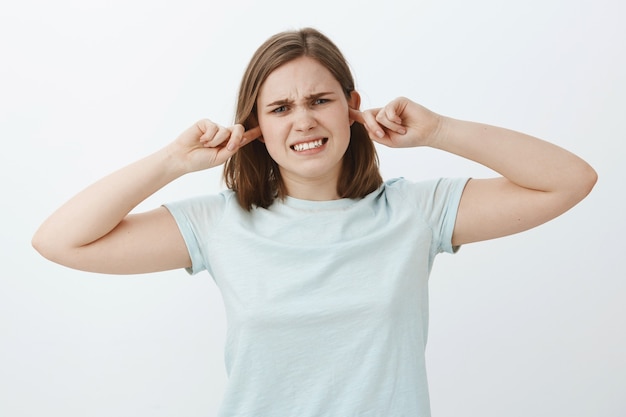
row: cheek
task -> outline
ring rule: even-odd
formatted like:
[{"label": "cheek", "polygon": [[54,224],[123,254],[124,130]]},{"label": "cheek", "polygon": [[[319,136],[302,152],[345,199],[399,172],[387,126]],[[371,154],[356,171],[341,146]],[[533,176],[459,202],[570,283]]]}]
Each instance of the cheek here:
[{"label": "cheek", "polygon": [[337,129],[341,131],[343,135],[346,135],[349,139],[351,135],[351,131],[352,121],[349,119],[342,119],[342,121],[337,123]]},{"label": "cheek", "polygon": [[281,123],[280,120],[275,120],[259,119],[259,126],[261,130],[263,135],[264,141],[268,147],[276,144],[280,142],[284,142],[289,134],[289,130],[285,123]]},{"label": "cheek", "polygon": [[262,134],[262,138],[261,142],[263,142],[270,156],[274,159],[280,146],[280,135],[276,125],[272,123],[268,123],[265,121],[259,120],[259,126],[261,130]]}]

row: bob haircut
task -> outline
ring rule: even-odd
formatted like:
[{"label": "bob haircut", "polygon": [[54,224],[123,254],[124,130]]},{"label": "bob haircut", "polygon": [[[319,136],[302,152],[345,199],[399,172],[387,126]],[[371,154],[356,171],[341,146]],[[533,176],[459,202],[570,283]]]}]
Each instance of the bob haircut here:
[{"label": "bob haircut", "polygon": [[[340,84],[348,100],[355,89],[355,84],[347,62],[337,46],[327,37],[315,29],[305,29],[281,32],[271,37],[260,46],[254,54],[243,76],[240,86],[236,111],[235,123],[242,124],[247,130],[257,126],[257,99],[261,86],[272,71],[293,60],[304,56],[312,58],[327,68]],[[246,210],[251,210],[255,206],[267,209],[278,198],[283,199],[287,194],[278,165],[270,156],[263,142],[254,140],[229,158],[224,167],[224,179],[227,187],[236,192],[239,204]],[[376,149],[365,128],[362,124],[355,122],[351,126],[350,143],[343,157],[341,171],[337,186],[338,195],[343,198],[361,198],[377,189],[382,183]]]}]

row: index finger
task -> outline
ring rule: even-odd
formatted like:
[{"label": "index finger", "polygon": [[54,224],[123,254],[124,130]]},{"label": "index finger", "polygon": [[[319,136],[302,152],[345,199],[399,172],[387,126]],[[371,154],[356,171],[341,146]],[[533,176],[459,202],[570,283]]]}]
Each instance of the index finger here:
[{"label": "index finger", "polygon": [[246,142],[250,142],[260,137],[261,135],[261,130],[259,126],[258,126],[243,132],[243,137]]},{"label": "index finger", "polygon": [[363,112],[358,111],[354,111],[350,108],[350,114],[352,119],[357,122],[363,125],[366,129],[370,138],[374,139],[375,137],[379,139],[384,137],[385,133],[382,127],[377,122],[376,116],[380,111],[380,109],[370,109]]},{"label": "index finger", "polygon": [[362,124],[365,124],[365,120],[361,111],[351,108],[349,108],[349,118],[352,120]]},{"label": "index finger", "polygon": [[242,124],[237,124],[233,126],[233,133],[229,142],[227,148],[231,151],[246,145],[261,136],[261,132],[260,127],[256,127],[244,132],[243,130],[244,128]]}]

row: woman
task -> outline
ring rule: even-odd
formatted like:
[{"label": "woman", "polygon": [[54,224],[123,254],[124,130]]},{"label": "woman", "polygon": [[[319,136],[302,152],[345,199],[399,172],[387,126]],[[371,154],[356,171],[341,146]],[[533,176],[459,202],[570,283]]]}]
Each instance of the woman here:
[{"label": "woman", "polygon": [[[278,33],[256,51],[242,79],[235,125],[226,128],[207,120],[197,122],[165,148],[100,180],[71,199],[44,222],[33,238],[33,245],[43,256],[72,268],[123,275],[187,267],[192,274],[207,269],[223,293],[228,321],[226,360],[229,383],[220,413],[224,416],[430,416],[424,356],[428,318],[427,280],[436,253],[454,251],[462,244],[499,237],[532,228],[563,213],[585,197],[596,182],[596,173],[585,161],[556,146],[521,133],[438,115],[406,98],[397,98],[383,108],[360,112],[360,99],[344,57],[330,40],[314,29]],[[415,183],[400,179],[381,181],[375,149],[371,140],[392,147],[430,146],[470,159],[497,171],[502,177],[490,179],[443,179]],[[228,191],[169,204],[146,213],[129,214],[138,204],[170,182],[186,173],[223,165]]]}]

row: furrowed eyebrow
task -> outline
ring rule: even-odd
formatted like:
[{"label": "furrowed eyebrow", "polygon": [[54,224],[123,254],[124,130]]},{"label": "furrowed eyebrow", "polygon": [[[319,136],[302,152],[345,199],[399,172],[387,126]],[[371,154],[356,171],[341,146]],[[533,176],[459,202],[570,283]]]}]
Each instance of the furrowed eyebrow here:
[{"label": "furrowed eyebrow", "polygon": [[[292,101],[287,99],[281,99],[270,103],[265,106],[267,107],[271,107],[287,105],[292,103]],[[334,94],[333,92],[320,92],[322,93],[317,93],[307,96],[306,99],[308,101],[317,99],[321,97]]]},{"label": "furrowed eyebrow", "polygon": [[269,107],[282,106],[290,103],[290,101],[285,99],[281,99],[267,104],[266,107]]}]

